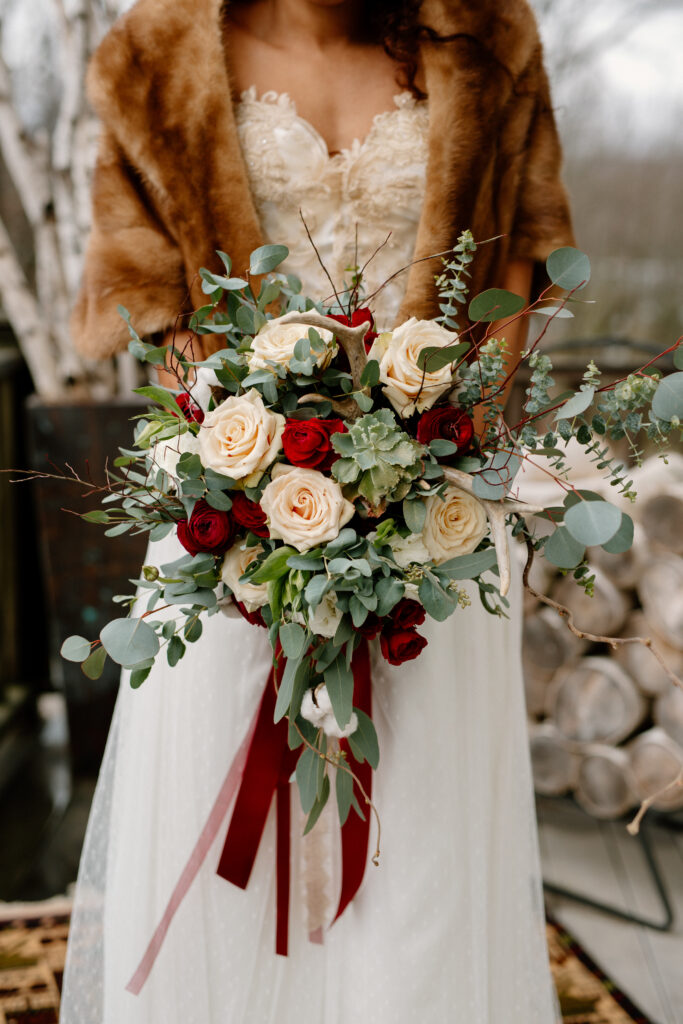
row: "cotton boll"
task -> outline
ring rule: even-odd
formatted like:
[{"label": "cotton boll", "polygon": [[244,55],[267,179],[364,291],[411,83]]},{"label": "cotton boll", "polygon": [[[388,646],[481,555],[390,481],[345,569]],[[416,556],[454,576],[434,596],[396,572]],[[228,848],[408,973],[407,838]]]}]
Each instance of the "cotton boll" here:
[{"label": "cotton boll", "polygon": [[358,719],[356,713],[352,713],[350,720],[345,728],[341,728],[337,722],[332,708],[332,704],[325,684],[320,684],[314,691],[309,689],[304,696],[301,708],[301,716],[317,728],[322,728],[327,737],[340,739],[347,738],[355,733],[358,727]]}]

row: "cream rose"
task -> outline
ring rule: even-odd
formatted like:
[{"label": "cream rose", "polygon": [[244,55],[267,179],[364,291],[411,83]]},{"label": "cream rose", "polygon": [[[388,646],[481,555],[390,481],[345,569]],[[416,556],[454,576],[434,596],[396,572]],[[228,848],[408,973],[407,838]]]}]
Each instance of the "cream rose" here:
[{"label": "cream rose", "polygon": [[443,497],[433,496],[427,499],[427,514],[422,536],[426,547],[435,563],[439,564],[453,558],[471,553],[476,549],[487,533],[488,525],[485,509],[475,497],[451,484],[446,490]]},{"label": "cream rose", "polygon": [[352,503],[345,499],[338,483],[317,470],[308,469],[278,464],[273,471],[273,478],[264,490],[260,503],[268,518],[270,536],[292,545],[301,552],[336,538],[340,530],[351,518],[355,511]]},{"label": "cream rose", "polygon": [[186,431],[172,438],[156,443],[150,448],[149,457],[155,467],[162,469],[168,477],[171,488],[175,489],[177,474],[177,465],[181,455],[186,453],[199,454],[199,439],[191,431]]},{"label": "cream rose", "polygon": [[263,552],[262,546],[246,547],[239,542],[229,549],[224,558],[221,571],[221,579],[231,590],[235,599],[245,606],[248,612],[252,612],[268,603],[267,584],[256,585],[248,582],[240,582],[241,577],[253,560]]},{"label": "cream rose", "polygon": [[369,354],[369,358],[378,360],[380,367],[380,380],[385,386],[383,390],[389,401],[400,416],[405,418],[430,408],[443,393],[451,387],[453,377],[451,364],[425,374],[417,365],[419,354],[424,348],[431,347],[445,348],[458,342],[458,334],[449,331],[432,321],[420,321],[412,317],[389,334],[380,334]]},{"label": "cream rose", "polygon": [[[276,318],[266,324],[253,339],[251,346],[251,353],[247,358],[250,371],[262,368],[269,368],[269,362],[287,366],[294,355],[294,348],[300,339],[307,336],[307,327],[294,324],[281,324]],[[321,329],[317,332],[326,344],[325,350],[317,354],[316,362],[320,366],[327,366],[334,352],[333,335],[329,330]]]},{"label": "cream rose", "polygon": [[235,480],[243,480],[246,486],[254,486],[275,458],[282,447],[282,435],[285,425],[285,417],[267,410],[260,395],[254,388],[243,395],[229,397],[214,410],[206,415],[199,432],[200,456],[204,466]]}]

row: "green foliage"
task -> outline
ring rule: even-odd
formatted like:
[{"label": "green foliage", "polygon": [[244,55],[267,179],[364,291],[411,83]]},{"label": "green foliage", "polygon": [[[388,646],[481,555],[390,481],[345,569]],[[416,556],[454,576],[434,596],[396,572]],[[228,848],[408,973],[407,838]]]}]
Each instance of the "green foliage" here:
[{"label": "green foliage", "polygon": [[489,323],[515,316],[526,306],[525,300],[519,295],[502,289],[492,288],[481,293],[473,299],[470,304],[468,314],[471,321],[476,322]]},{"label": "green foliage", "polygon": [[580,290],[590,281],[591,273],[591,267],[589,258],[579,250],[569,247],[565,247],[551,253],[546,262],[546,266],[549,278],[553,283],[566,291]]},{"label": "green foliage", "polygon": [[448,329],[458,330],[458,317],[461,311],[459,307],[465,304],[469,288],[466,278],[471,276],[468,268],[473,261],[477,246],[470,231],[464,231],[459,237],[457,245],[453,248],[453,257],[442,259],[444,270],[434,278],[439,294],[439,306],[441,314],[436,320]]},{"label": "green foliage", "polygon": [[136,668],[140,663],[154,658],[159,650],[159,641],[155,632],[144,620],[137,618],[115,619],[101,630],[100,639],[103,647],[114,662],[125,668]]}]

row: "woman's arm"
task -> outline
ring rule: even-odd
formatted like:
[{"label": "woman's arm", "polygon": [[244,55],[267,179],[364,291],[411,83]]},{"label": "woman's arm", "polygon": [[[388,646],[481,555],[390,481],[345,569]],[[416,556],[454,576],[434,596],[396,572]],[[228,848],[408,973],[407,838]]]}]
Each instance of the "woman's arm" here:
[{"label": "woman's arm", "polygon": [[[498,321],[493,324],[489,332],[490,337],[505,338],[506,344],[505,364],[507,372],[511,371],[518,361],[526,343],[528,328],[528,317],[522,317]],[[514,258],[509,261],[501,287],[522,297],[527,305],[530,299],[534,264],[533,259],[523,258]],[[477,433],[482,434],[484,427],[483,412],[482,407],[477,407],[474,418]],[[510,380],[496,402],[503,411],[506,405],[512,383]]]}]

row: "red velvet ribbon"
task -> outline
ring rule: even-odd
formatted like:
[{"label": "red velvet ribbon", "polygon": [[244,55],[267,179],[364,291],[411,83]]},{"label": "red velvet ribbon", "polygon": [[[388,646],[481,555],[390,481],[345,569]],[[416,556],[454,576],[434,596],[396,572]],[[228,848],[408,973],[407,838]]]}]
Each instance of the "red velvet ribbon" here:
[{"label": "red velvet ribbon", "polygon": [[[357,796],[365,817],[365,821],[352,809],[341,831],[342,847],[342,881],[339,905],[334,920],[338,919],[355,896],[362,882],[366,865],[370,830],[370,808],[366,804],[363,808],[362,797],[358,792]],[[364,638],[354,652],[352,663],[352,669],[354,677],[354,705],[371,717],[372,708],[371,695],[371,678],[369,645]],[[360,764],[354,760],[348,740],[341,740],[340,745],[346,753],[350,766],[359,779],[370,799],[372,794],[372,769],[367,761]]]},{"label": "red velvet ribbon", "polygon": [[[228,832],[217,869],[218,875],[243,889],[247,888],[274,795],[276,795],[277,825],[277,900],[276,953],[287,956],[290,883],[290,831],[291,821],[289,781],[301,751],[290,751],[288,744],[288,722],[286,718],[277,723],[273,721],[276,698],[276,685],[280,683],[284,667],[281,651],[276,651],[276,666],[271,672],[263,696]],[[363,879],[369,840],[369,809],[365,808],[365,821],[352,811],[342,830],[342,875],[341,896],[335,920],[341,915],[355,895]],[[371,681],[368,643],[363,639],[353,656],[352,667],[354,678],[354,705],[371,715]],[[353,757],[347,740],[342,742],[351,766],[360,779],[367,794],[371,795],[372,771],[368,763],[358,764]]]}]

